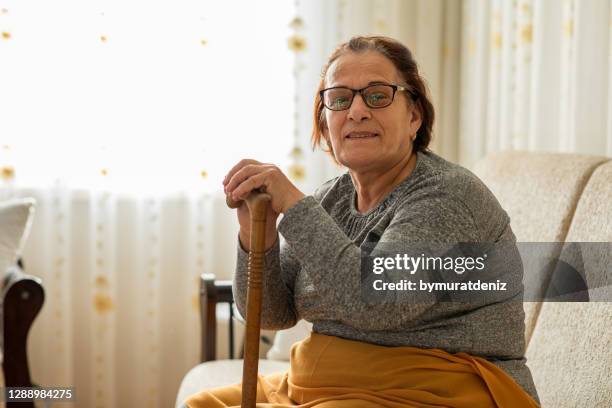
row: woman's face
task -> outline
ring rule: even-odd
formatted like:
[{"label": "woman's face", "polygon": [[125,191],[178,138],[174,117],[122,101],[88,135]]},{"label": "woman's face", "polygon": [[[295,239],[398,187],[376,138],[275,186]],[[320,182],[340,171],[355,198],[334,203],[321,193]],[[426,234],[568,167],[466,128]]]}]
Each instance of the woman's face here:
[{"label": "woman's face", "polygon": [[[387,107],[374,109],[367,106],[359,94],[356,94],[349,109],[341,111],[333,111],[325,109],[327,127],[324,131],[324,136],[330,140],[337,161],[352,170],[360,172],[369,171],[385,171],[411,155],[413,139],[421,123],[421,116],[415,105],[408,102],[408,97],[398,90],[392,103]],[[337,59],[328,69],[325,79],[325,88],[343,86],[354,89],[361,89],[373,83],[403,84],[399,74],[392,62],[379,53],[372,50],[360,53],[347,53]]]}]

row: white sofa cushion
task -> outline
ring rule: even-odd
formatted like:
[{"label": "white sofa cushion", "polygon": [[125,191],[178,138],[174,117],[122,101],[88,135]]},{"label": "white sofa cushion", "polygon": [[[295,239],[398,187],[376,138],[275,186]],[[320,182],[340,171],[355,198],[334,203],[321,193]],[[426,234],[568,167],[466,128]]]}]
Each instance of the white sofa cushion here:
[{"label": "white sofa cushion", "polygon": [[561,242],[565,240],[574,210],[582,192],[595,168],[610,159],[608,158],[584,155],[549,153],[503,152],[489,155],[476,164],[474,171],[494,194],[510,217],[512,228],[518,242]]},{"label": "white sofa cushion", "polygon": [[[610,159],[608,158],[584,155],[552,153],[502,152],[488,155],[476,164],[474,171],[494,194],[511,219],[511,226],[518,242],[565,242],[573,213],[583,190],[595,168]],[[541,302],[524,302],[526,331],[525,336],[528,345],[541,307]],[[540,259],[557,259],[562,246],[550,246],[551,254],[541,254]],[[540,265],[525,265],[526,270],[540,270]],[[530,282],[531,287],[544,287],[543,282]],[[549,275],[544,274],[537,279],[545,278]]]},{"label": "white sofa cushion", "polygon": [[308,337],[312,330],[312,324],[304,320],[300,320],[295,326],[289,329],[278,331],[275,336],[273,345],[266,355],[267,359],[271,360],[288,361],[290,360],[290,354],[291,348],[294,343],[302,340]]},{"label": "white sofa cushion", "polygon": [[33,198],[19,198],[2,201],[0,203],[0,276],[5,274],[9,267],[14,265],[23,248],[26,239],[29,232],[33,216],[35,201]]},{"label": "white sofa cushion", "polygon": [[[594,293],[604,291],[608,294],[598,302],[580,303],[570,303],[548,302],[543,304],[527,352],[527,357],[543,407],[609,407],[612,400],[612,382],[609,377],[612,370],[612,304],[610,300],[611,286],[603,287],[590,291],[591,297]],[[566,242],[612,242],[612,162],[608,162],[595,170],[580,198],[567,237]],[[585,275],[589,283],[597,286],[612,281],[612,254],[608,251],[597,256],[587,256],[584,260]]]},{"label": "white sofa cushion", "polygon": [[[243,360],[217,360],[203,363],[190,370],[184,378],[179,389],[176,402],[176,407],[180,407],[188,397],[203,390],[240,383],[242,379]],[[287,371],[289,367],[289,363],[284,361],[277,361],[260,359],[258,369],[259,374],[267,375],[274,373]]]}]

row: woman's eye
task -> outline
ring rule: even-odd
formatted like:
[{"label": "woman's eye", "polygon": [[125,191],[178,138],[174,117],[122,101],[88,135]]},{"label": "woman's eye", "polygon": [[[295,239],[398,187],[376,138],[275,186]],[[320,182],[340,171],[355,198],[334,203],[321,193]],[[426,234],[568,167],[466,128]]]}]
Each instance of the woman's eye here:
[{"label": "woman's eye", "polygon": [[335,99],[334,100],[333,102],[334,106],[339,107],[346,106],[344,105],[348,104],[349,99],[345,97],[339,97]]},{"label": "woman's eye", "polygon": [[376,103],[377,102],[383,101],[387,99],[387,97],[385,94],[379,93],[377,94],[375,94],[369,95],[368,99],[371,101]]}]

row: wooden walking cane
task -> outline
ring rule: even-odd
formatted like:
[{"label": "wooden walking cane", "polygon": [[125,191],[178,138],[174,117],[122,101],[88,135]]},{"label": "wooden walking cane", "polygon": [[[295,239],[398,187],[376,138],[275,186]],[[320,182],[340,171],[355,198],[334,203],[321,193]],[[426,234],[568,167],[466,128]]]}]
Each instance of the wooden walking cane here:
[{"label": "wooden walking cane", "polygon": [[[248,274],[246,324],[246,336],[244,352],[241,408],[252,408],[256,407],[256,401],[260,330],[262,295],[262,281],[265,246],[265,233],[267,209],[271,198],[269,194],[257,191],[253,191],[245,200],[249,209],[251,222],[250,231],[250,245],[248,269]],[[230,208],[238,208],[242,202],[235,202],[228,194],[225,201]]]}]

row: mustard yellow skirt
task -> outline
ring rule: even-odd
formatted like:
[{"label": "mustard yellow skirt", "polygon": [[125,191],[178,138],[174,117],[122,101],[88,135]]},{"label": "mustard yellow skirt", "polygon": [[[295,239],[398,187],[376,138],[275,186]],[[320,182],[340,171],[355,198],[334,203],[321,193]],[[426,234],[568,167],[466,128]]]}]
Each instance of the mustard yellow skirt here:
[{"label": "mustard yellow skirt", "polygon": [[[458,408],[491,407],[538,407],[537,403],[501,369],[484,359],[463,353],[451,354],[438,349],[423,349],[412,347],[386,347],[314,333],[310,337],[293,345],[289,372],[258,377],[257,408],[297,407],[302,408],[363,408],[386,407],[392,408],[421,407],[454,407]],[[190,408],[240,407],[241,399],[241,384],[236,384],[203,391],[190,397],[185,404]]]}]

